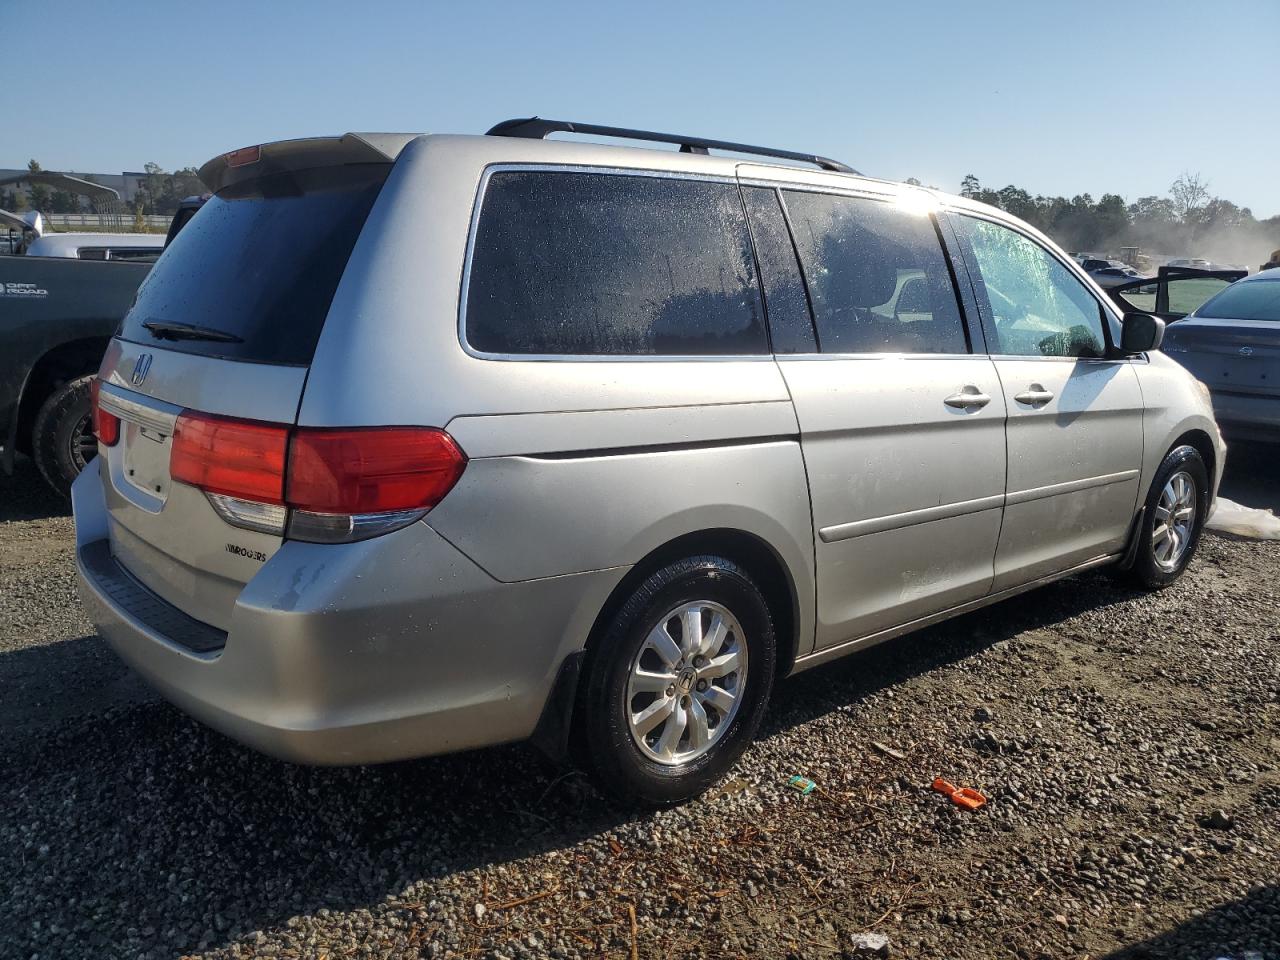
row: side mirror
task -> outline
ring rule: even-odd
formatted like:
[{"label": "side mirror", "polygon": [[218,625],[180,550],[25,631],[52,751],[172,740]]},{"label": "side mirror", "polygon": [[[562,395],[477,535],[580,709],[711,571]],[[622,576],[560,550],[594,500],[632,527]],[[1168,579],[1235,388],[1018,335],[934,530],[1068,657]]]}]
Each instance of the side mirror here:
[{"label": "side mirror", "polygon": [[1130,312],[1123,316],[1120,352],[1124,355],[1129,356],[1159,349],[1164,338],[1165,324],[1163,320],[1146,313]]}]

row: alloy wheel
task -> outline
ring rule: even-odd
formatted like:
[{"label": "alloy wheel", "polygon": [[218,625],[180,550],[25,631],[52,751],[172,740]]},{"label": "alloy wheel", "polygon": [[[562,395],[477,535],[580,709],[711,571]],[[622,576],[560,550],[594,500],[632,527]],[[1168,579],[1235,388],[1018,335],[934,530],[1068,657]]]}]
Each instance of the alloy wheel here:
[{"label": "alloy wheel", "polygon": [[1187,471],[1178,471],[1171,476],[1162,490],[1154,512],[1154,521],[1151,542],[1153,557],[1158,568],[1167,573],[1177,569],[1190,544],[1196,515],[1196,503],[1197,493],[1195,481]]},{"label": "alloy wheel", "polygon": [[729,728],[741,705],[747,668],[747,647],[738,620],[722,605],[707,599],[683,603],[666,614],[649,631],[632,663],[628,678],[626,705],[628,724],[634,741],[645,757],[665,765],[682,765],[707,753]]}]

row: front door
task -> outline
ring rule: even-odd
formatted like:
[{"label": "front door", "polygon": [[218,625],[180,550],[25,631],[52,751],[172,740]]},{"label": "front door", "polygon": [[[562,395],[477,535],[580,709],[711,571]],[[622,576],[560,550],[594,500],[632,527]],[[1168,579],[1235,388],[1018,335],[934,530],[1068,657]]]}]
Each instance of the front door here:
[{"label": "front door", "polygon": [[1137,505],[1143,445],[1143,399],[1132,359],[1112,359],[1111,330],[1100,300],[1064,262],[1037,241],[1000,223],[968,216],[954,216],[983,318],[987,344],[1000,380],[1007,411],[1008,468],[1004,519],[995,561],[995,592],[1125,549]]},{"label": "front door", "polygon": [[818,649],[867,636],[985,595],[991,586],[1005,481],[1004,401],[992,360],[972,352],[935,220],[929,213],[889,199],[797,190],[781,190],[813,309],[817,341],[814,353],[777,357],[798,416],[814,517],[817,579]]}]

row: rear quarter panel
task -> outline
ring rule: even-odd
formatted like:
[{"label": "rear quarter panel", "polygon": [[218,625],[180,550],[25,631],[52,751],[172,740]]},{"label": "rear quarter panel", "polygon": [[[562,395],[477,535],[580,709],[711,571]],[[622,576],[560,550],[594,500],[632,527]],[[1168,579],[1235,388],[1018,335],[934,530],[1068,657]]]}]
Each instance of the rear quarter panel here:
[{"label": "rear quarter panel", "polygon": [[[472,459],[458,485],[425,521],[498,581],[513,582],[632,566],[662,546],[684,535],[711,530],[732,530],[750,534],[767,544],[789,572],[798,612],[799,653],[807,653],[813,644],[814,560],[811,512],[800,445],[793,436],[646,448],[641,446],[611,451],[572,450],[576,443],[566,436],[552,441],[571,451],[563,454],[513,454]],[[617,424],[611,432],[622,442],[629,438],[624,416],[606,415],[600,419]],[[567,413],[562,428],[566,434],[581,427],[575,416]]]},{"label": "rear quarter panel", "polygon": [[[801,653],[812,643],[813,533],[795,416],[784,380],[771,356],[719,359],[487,359],[468,353],[459,336],[459,306],[469,233],[483,171],[490,164],[550,164],[635,168],[638,152],[581,144],[488,137],[423,137],[406,146],[382,190],[340,283],[313,361],[299,414],[299,424],[320,426],[412,424],[447,427],[471,460],[459,484],[427,518],[429,524],[492,576],[509,583],[636,564],[652,550],[684,534],[721,527],[744,531],[764,540],[790,569],[799,603]],[[650,169],[701,174],[734,181],[735,160],[645,150],[641,156]]]}]

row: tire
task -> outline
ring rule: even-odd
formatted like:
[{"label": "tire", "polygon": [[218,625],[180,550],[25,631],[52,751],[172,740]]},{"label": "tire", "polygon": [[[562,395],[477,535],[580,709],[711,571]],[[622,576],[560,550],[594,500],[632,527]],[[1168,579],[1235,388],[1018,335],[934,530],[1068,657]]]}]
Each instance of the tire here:
[{"label": "tire", "polygon": [[[746,571],[729,560],[713,556],[695,556],[666,565],[646,578],[615,614],[588,654],[575,725],[584,758],[598,786],[624,803],[663,806],[679,803],[699,795],[723,776],[751,742],[769,700],[776,666],[776,644],[772,619],[762,593]],[[686,633],[684,613],[698,610],[698,627],[707,655],[689,654],[696,637],[681,649]],[[657,726],[647,731],[634,731],[630,717],[651,712]],[[661,687],[655,692],[638,690],[632,685]],[[694,742],[699,730],[706,738],[702,744]]]},{"label": "tire", "polygon": [[[1207,469],[1199,452],[1191,446],[1182,445],[1169,452],[1157,471],[1145,504],[1133,566],[1128,572],[1128,579],[1139,587],[1151,590],[1162,589],[1177,580],[1183,573],[1195,554],[1207,516],[1209,504],[1209,482]],[[1182,482],[1190,482],[1195,489],[1186,492],[1174,513],[1179,514],[1189,505],[1194,512],[1179,535],[1175,527],[1173,539],[1177,545],[1170,549],[1170,538],[1165,534],[1167,512],[1171,503],[1177,499],[1176,491]]]},{"label": "tire", "polygon": [[89,375],[63,383],[42,404],[35,419],[32,436],[32,455],[44,479],[60,496],[69,497],[71,484],[86,464],[98,451],[93,437],[90,386],[93,376]]}]

